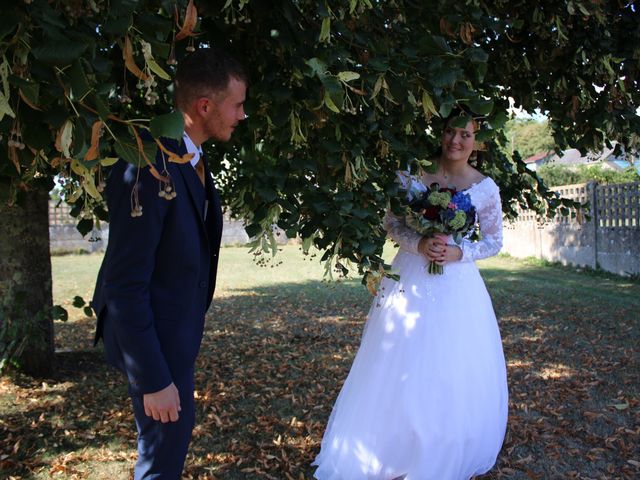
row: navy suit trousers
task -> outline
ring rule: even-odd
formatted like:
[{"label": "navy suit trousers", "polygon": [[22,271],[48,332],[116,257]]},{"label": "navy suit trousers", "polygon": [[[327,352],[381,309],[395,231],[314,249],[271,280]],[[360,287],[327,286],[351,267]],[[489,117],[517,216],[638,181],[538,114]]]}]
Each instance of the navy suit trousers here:
[{"label": "navy suit trousers", "polygon": [[131,395],[138,434],[138,460],[135,467],[134,480],[156,479],[161,480],[180,480],[195,421],[194,384],[193,369],[181,379],[174,379],[174,383],[179,392],[181,409],[178,421],[174,422],[163,423],[147,416],[144,411],[143,396],[135,394]]}]

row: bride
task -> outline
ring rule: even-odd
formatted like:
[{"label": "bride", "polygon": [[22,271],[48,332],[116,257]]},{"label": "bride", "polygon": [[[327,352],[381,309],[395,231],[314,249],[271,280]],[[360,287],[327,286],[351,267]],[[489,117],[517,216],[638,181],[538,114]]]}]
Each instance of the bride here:
[{"label": "bride", "polygon": [[[485,177],[467,162],[474,149],[476,122],[472,120],[462,129],[448,123],[441,136],[442,154],[437,158],[437,173],[412,176],[403,171],[399,176],[404,186],[411,181],[418,189],[435,182],[467,192],[477,210],[482,238],[479,242],[463,241],[460,246],[448,243],[446,237],[424,238],[406,226],[403,219],[387,212],[384,225],[388,235],[401,247],[393,262],[393,271],[400,274],[399,282],[388,277],[383,280],[369,312],[359,350],[333,409],[315,463],[315,478],[322,480],[465,480],[491,470],[502,445],[506,428],[508,401],[506,370],[500,335],[491,301],[474,261],[497,254],[502,246],[502,212],[498,186],[491,178]],[[429,260],[445,265],[443,275],[426,273]]]}]

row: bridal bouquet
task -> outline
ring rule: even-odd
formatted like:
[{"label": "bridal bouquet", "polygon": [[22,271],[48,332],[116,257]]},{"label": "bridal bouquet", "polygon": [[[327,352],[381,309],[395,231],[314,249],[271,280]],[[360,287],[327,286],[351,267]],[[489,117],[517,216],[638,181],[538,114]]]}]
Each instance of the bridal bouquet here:
[{"label": "bridal bouquet", "polygon": [[[408,190],[401,190],[404,194],[402,198],[402,203],[406,208],[405,221],[407,226],[422,235],[433,236],[437,233],[452,236],[455,243],[460,244],[465,237],[476,241],[479,237],[479,230],[476,220],[476,210],[468,193],[451,188],[441,188],[439,184],[434,183],[427,187],[420,183],[419,186],[425,188],[416,189],[414,182],[410,182]],[[428,267],[428,272],[432,274],[443,274],[443,266],[431,261]]]}]

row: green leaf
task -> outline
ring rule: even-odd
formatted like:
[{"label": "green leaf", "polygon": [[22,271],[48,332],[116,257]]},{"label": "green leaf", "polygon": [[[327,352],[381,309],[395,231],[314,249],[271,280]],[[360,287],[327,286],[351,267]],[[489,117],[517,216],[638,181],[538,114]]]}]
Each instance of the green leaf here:
[{"label": "green leaf", "polygon": [[92,218],[85,218],[81,220],[80,220],[77,225],[76,227],[83,237],[85,236],[92,231],[94,222]]},{"label": "green leaf", "polygon": [[490,123],[492,128],[495,129],[502,129],[505,125],[509,118],[508,117],[507,113],[503,111],[499,111],[501,112],[498,112],[491,118]]},{"label": "green leaf", "polygon": [[353,215],[358,218],[363,219],[370,215],[372,212],[364,208],[360,207],[355,208],[351,210],[352,215]]},{"label": "green leaf", "polygon": [[8,62],[5,58],[0,66],[0,80],[2,87],[2,92],[8,97],[10,96],[9,85],[9,77],[10,67]]},{"label": "green leaf", "polygon": [[423,53],[430,54],[434,54],[451,53],[451,48],[444,37],[435,35],[425,35],[420,43],[420,49]]},{"label": "green leaf", "polygon": [[114,149],[119,158],[124,160],[129,163],[136,165],[140,165],[144,164],[144,160],[140,154],[136,145],[129,143],[122,142],[117,140],[114,145]]},{"label": "green leaf", "polygon": [[151,120],[150,125],[151,134],[155,137],[164,137],[176,139],[181,139],[184,131],[184,119],[182,113],[178,111],[158,116]]},{"label": "green leaf", "polygon": [[97,95],[96,94],[94,102],[95,101],[96,108],[101,119],[104,121],[108,120],[108,118],[111,113],[107,102],[103,100],[103,98]]},{"label": "green leaf", "polygon": [[274,189],[267,186],[262,186],[260,187],[256,187],[256,192],[259,194],[263,201],[267,202],[271,202],[275,200],[277,196],[277,192]]},{"label": "green leaf", "polygon": [[356,72],[350,71],[343,71],[338,73],[338,77],[340,81],[347,83],[356,79],[360,78],[360,74]]},{"label": "green leaf", "polygon": [[476,134],[475,138],[477,142],[483,142],[491,139],[495,134],[495,130],[489,129],[483,129],[476,133]]},{"label": "green leaf", "polygon": [[444,118],[447,118],[450,114],[452,110],[454,105],[453,102],[444,102],[440,105],[439,112],[440,116]]},{"label": "green leaf", "polygon": [[19,89],[23,96],[26,100],[28,104],[34,108],[39,110],[39,97],[40,85],[39,83],[24,79],[15,76],[11,76],[10,81],[14,84],[19,84]]},{"label": "green leaf", "polygon": [[311,76],[318,76],[320,79],[326,76],[327,67],[325,63],[321,60],[315,57],[314,57],[307,60],[305,60],[305,64],[311,69]]},{"label": "green leaf", "polygon": [[487,63],[490,55],[481,48],[477,47],[473,47],[465,50],[465,56],[470,62],[477,63]]},{"label": "green leaf", "polygon": [[464,128],[472,119],[472,117],[468,115],[464,114],[465,115],[460,115],[451,120],[451,126],[457,128]]},{"label": "green leaf", "polygon": [[602,59],[602,63],[611,76],[614,77],[616,76],[616,72],[613,69],[610,62],[611,61],[611,57],[612,56],[608,55]]},{"label": "green leaf", "polygon": [[340,109],[336,106],[330,95],[328,91],[325,91],[324,100],[324,102],[325,106],[335,113],[340,113]]},{"label": "green leaf", "polygon": [[481,115],[489,115],[493,109],[494,105],[493,100],[479,99],[473,99],[468,102],[469,108],[475,113]]},{"label": "green leaf", "polygon": [[116,157],[107,157],[100,160],[100,164],[105,167],[108,167],[114,164],[118,161],[118,158]]},{"label": "green leaf", "polygon": [[81,56],[87,48],[87,44],[80,42],[73,42],[65,39],[64,41],[49,42],[33,48],[32,52],[35,58],[47,64],[57,66],[65,66],[70,64]]},{"label": "green leaf", "polygon": [[72,150],[72,156],[78,158],[82,158],[88,149],[88,145],[85,143],[88,135],[90,140],[91,130],[84,122],[78,121],[74,126]]},{"label": "green leaf", "polygon": [[7,99],[1,91],[0,93],[0,120],[2,120],[4,116],[5,115],[9,115],[10,117],[15,118],[15,114],[11,108]]},{"label": "green leaf", "polygon": [[338,105],[342,106],[344,93],[343,87],[339,80],[334,76],[327,76],[322,79],[322,83],[325,88],[324,101],[325,104],[328,108],[336,113],[340,112]]},{"label": "green leaf", "polygon": [[54,320],[67,321],[68,319],[68,314],[67,310],[60,305],[55,305],[52,309],[52,317]]},{"label": "green leaf", "polygon": [[165,80],[171,80],[171,78],[167,72],[159,66],[153,56],[151,44],[149,42],[141,41],[142,49],[145,62],[149,69],[159,77]]},{"label": "green leaf", "polygon": [[[115,141],[114,148],[118,156],[129,163],[142,166],[146,164],[144,159],[140,153],[136,144],[131,143],[119,140]],[[154,162],[157,149],[157,144],[148,142],[143,144],[144,151],[151,162]]]},{"label": "green leaf", "polygon": [[68,77],[73,97],[76,101],[81,100],[91,91],[86,75],[80,61],[75,61],[68,71]]},{"label": "green leaf", "polygon": [[381,57],[375,57],[369,60],[369,66],[370,66],[375,70],[376,70],[380,72],[386,72],[390,67],[388,60]]},{"label": "green leaf", "polygon": [[459,70],[447,67],[448,66],[444,65],[432,73],[430,79],[429,79],[434,87],[445,88],[449,88],[453,87],[455,83],[461,75]]},{"label": "green leaf", "polygon": [[113,34],[118,36],[122,36],[126,34],[132,22],[132,17],[128,15],[117,18],[113,18],[104,23],[103,29],[105,33]]},{"label": "green leaf", "polygon": [[337,214],[331,214],[324,218],[323,223],[325,226],[334,229],[334,228],[338,228],[342,225],[343,221]]},{"label": "green leaf", "polygon": [[423,92],[421,101],[425,117],[428,118],[432,115],[437,115],[438,111],[436,108],[432,99],[428,92],[425,89]]},{"label": "green leaf", "polygon": [[376,246],[375,243],[369,241],[365,241],[360,244],[359,252],[364,256],[368,256],[374,254],[376,250]]},{"label": "green leaf", "polygon": [[75,296],[72,304],[75,308],[80,308],[84,307],[86,303],[84,299],[83,298],[79,296]]},{"label": "green leaf", "polygon": [[48,127],[45,123],[35,122],[28,122],[23,127],[23,137],[24,143],[37,150],[47,149],[51,143],[51,136]]},{"label": "green leaf", "polygon": [[20,20],[15,10],[8,8],[3,8],[2,17],[2,22],[0,22],[0,41],[4,40],[5,37],[13,32],[19,25]]},{"label": "green leaf", "polygon": [[92,317],[94,314],[93,308],[90,306],[85,306],[83,309],[84,314],[88,317]]},{"label": "green leaf", "polygon": [[319,37],[319,42],[323,42],[330,43],[330,31],[331,21],[330,17],[325,17],[322,22],[321,31]]},{"label": "green leaf", "polygon": [[257,236],[262,232],[262,228],[260,224],[254,223],[245,227],[245,230],[249,238],[253,238]]},{"label": "green leaf", "polygon": [[94,215],[101,221],[103,221],[108,222],[109,220],[108,212],[106,210],[103,206],[103,204],[98,204],[93,210]]},{"label": "green leaf", "polygon": [[159,77],[163,79],[168,81],[171,80],[171,76],[163,69],[157,63],[154,59],[149,59],[148,61],[147,59],[147,64],[153,73],[154,73]]},{"label": "green leaf", "polygon": [[171,31],[173,22],[165,17],[158,15],[150,11],[148,13],[140,12],[136,14],[136,27],[142,31],[148,36],[155,35],[162,37],[166,37]]}]

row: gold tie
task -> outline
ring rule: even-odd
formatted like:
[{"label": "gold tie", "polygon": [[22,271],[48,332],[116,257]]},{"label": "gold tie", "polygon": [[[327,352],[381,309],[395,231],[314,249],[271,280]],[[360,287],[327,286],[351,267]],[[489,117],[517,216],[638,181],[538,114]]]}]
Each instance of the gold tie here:
[{"label": "gold tie", "polygon": [[203,186],[205,185],[205,172],[203,160],[202,156],[201,156],[195,166],[195,169],[198,176]]}]

